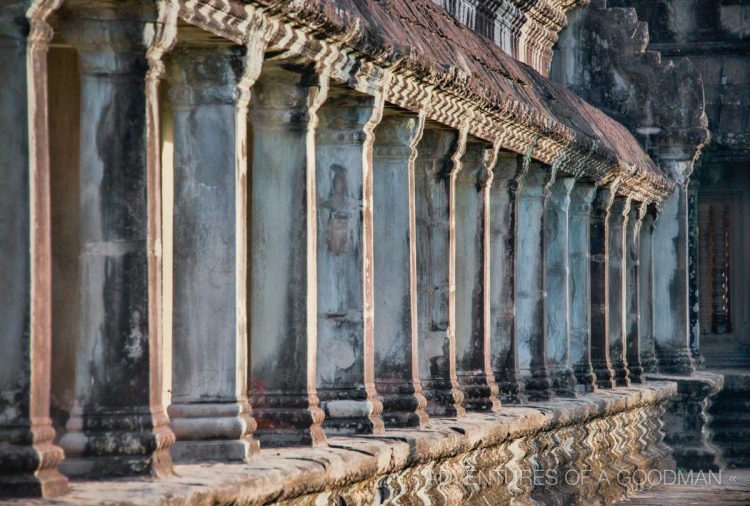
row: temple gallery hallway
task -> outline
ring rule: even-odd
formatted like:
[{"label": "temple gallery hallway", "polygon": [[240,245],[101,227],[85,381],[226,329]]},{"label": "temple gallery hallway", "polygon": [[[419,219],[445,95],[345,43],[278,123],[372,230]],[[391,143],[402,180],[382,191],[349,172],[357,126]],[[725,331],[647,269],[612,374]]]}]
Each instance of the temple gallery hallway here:
[{"label": "temple gallery hallway", "polygon": [[[719,481],[715,479],[708,485],[694,473],[692,481],[683,479],[683,483],[667,484],[657,486],[639,493],[618,504],[629,505],[653,506],[672,505],[750,505],[750,469],[745,468],[741,469],[731,469],[722,471]],[[715,478],[720,475],[714,474]]]}]

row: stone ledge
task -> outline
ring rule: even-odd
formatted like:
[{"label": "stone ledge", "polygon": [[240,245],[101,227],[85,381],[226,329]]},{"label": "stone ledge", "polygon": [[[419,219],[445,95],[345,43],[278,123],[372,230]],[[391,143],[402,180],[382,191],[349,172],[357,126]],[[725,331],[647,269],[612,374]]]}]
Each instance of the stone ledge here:
[{"label": "stone ledge", "polygon": [[[468,460],[463,454],[481,454],[483,449],[491,449],[510,442],[578,425],[666,402],[677,394],[677,384],[670,382],[655,382],[647,384],[598,392],[578,398],[518,406],[504,406],[500,413],[488,414],[472,413],[464,418],[432,419],[432,428],[423,430],[389,430],[382,436],[329,437],[329,448],[303,448],[263,449],[250,464],[208,464],[175,466],[175,476],[161,480],[143,479],[73,482],[70,494],[54,500],[11,501],[7,504],[107,504],[130,505],[161,504],[259,504],[286,500],[369,482],[405,471],[413,467],[458,457]],[[536,442],[536,456],[541,454],[540,443]]]}]

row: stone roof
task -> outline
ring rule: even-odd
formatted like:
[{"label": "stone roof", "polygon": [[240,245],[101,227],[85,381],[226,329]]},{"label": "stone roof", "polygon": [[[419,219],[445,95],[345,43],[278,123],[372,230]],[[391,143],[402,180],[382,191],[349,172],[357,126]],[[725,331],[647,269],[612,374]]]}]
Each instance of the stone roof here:
[{"label": "stone roof", "polygon": [[[278,28],[270,47],[327,44],[342,48],[349,58],[358,58],[373,66],[407,78],[432,91],[429,117],[456,128],[468,123],[470,134],[547,163],[557,163],[560,170],[603,183],[620,181],[619,192],[641,200],[660,201],[673,190],[673,183],[663,173],[627,129],[562,86],[542,76],[530,67],[510,57],[491,41],[467,28],[429,0],[245,0],[246,9],[265,19],[279,19],[294,26],[298,36],[307,38],[304,42],[291,42],[288,32]],[[225,27],[228,15],[242,16],[242,8],[230,0],[194,0],[197,4],[223,11],[212,15],[218,22],[202,24],[215,32],[220,16]],[[386,100],[406,108],[417,109],[420,105],[393,93],[386,93]],[[309,54],[315,50],[309,48],[298,52]],[[188,16],[195,23],[196,15]],[[200,13],[202,19],[208,10]]]}]

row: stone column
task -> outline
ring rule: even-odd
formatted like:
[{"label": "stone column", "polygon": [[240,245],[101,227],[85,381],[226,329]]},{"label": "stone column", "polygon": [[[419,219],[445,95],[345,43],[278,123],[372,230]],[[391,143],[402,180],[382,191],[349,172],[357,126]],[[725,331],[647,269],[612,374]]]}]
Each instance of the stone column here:
[{"label": "stone column", "polygon": [[607,282],[609,298],[607,302],[608,315],[608,341],[611,365],[615,373],[615,381],[618,386],[628,386],[630,382],[627,360],[626,329],[626,278],[626,235],[631,204],[631,199],[624,197],[616,197],[611,208],[608,219],[608,277]]},{"label": "stone column", "polygon": [[161,404],[160,324],[151,306],[160,302],[150,299],[148,190],[146,98],[145,89],[148,67],[142,33],[147,27],[142,19],[152,14],[140,11],[140,3],[121,2],[116,9],[99,8],[76,13],[63,23],[65,37],[78,50],[81,76],[80,177],[80,269],[81,275],[80,298],[81,315],[76,372],[76,400],[61,444],[67,456],[63,470],[68,475],[96,477],[146,473],[161,475],[171,474],[170,446],[174,439]]},{"label": "stone column", "polygon": [[546,199],[544,225],[545,271],[544,279],[545,295],[545,317],[547,348],[547,358],[553,383],[553,389],[557,395],[564,397],[575,397],[577,381],[571,365],[570,346],[569,251],[569,222],[568,215],[570,203],[570,195],[574,182],[573,178],[557,178],[548,188],[548,195]]},{"label": "stone column", "polygon": [[267,67],[253,89],[252,121],[251,210],[251,232],[250,317],[251,365],[250,398],[258,425],[256,434],[263,446],[325,445],[326,439],[321,425],[325,415],[316,396],[317,303],[315,157],[315,138],[318,122],[318,110],[327,97],[328,79],[311,74],[294,73]]},{"label": "stone column", "polygon": [[457,378],[464,395],[464,409],[475,411],[495,411],[499,410],[498,390],[490,364],[489,290],[489,235],[487,229],[490,213],[486,206],[489,202],[488,172],[486,155],[491,152],[486,144],[471,142],[467,146],[460,168],[454,179],[455,211],[455,326]]},{"label": "stone column", "polygon": [[424,409],[427,403],[419,378],[418,348],[415,195],[415,163],[417,155],[416,147],[422,136],[426,116],[388,114],[376,128],[373,163],[374,257],[374,284],[375,372],[376,388],[383,404],[383,419],[387,427],[424,427],[429,423]]},{"label": "stone column", "polygon": [[699,219],[698,202],[698,183],[693,180],[689,186],[688,195],[688,235],[689,239],[688,264],[689,290],[689,299],[688,303],[689,311],[690,346],[691,356],[694,361],[696,368],[703,368],[704,360],[700,351],[700,328],[699,265],[699,228],[698,223]]},{"label": "stone column", "polygon": [[31,27],[25,20],[25,1],[5,1],[0,9],[0,118],[4,118],[0,130],[0,142],[3,152],[0,162],[0,275],[0,348],[3,356],[0,371],[0,475],[0,499],[11,497],[52,497],[66,493],[68,480],[56,470],[63,457],[63,451],[52,443],[55,436],[49,413],[52,352],[51,347],[51,273],[49,150],[47,112],[47,49],[53,32],[45,21],[48,11],[32,10]]},{"label": "stone column", "polygon": [[695,370],[690,351],[689,313],[688,308],[689,293],[688,287],[688,179],[693,168],[693,160],[661,159],[660,164],[676,183],[676,189],[663,203],[653,234],[654,313],[653,318],[655,346],[660,372],[679,374],[690,374]]},{"label": "stone column", "polygon": [[317,242],[318,316],[317,379],[321,405],[325,411],[324,427],[328,433],[383,433],[382,404],[377,398],[374,382],[373,267],[372,162],[373,130],[382,117],[382,98],[347,94],[343,91],[332,91],[332,95],[320,109],[320,124],[316,141],[316,172],[318,225]]},{"label": "stone column", "polygon": [[515,294],[516,309],[515,320],[515,330],[518,341],[519,368],[529,400],[535,401],[550,400],[554,398],[549,369],[546,361],[547,353],[544,286],[545,260],[544,238],[545,232],[545,205],[547,186],[554,178],[550,168],[537,162],[530,161],[527,172],[522,178],[517,205],[518,224],[516,231],[516,271]]},{"label": "stone column", "polygon": [[632,205],[627,221],[626,236],[626,269],[625,273],[626,283],[626,323],[625,330],[628,368],[631,382],[636,383],[642,383],[643,368],[641,364],[641,353],[640,346],[641,342],[639,321],[641,312],[639,279],[640,263],[640,233],[642,222],[648,207],[647,203],[637,203]]},{"label": "stone column", "polygon": [[237,249],[243,232],[236,220],[237,213],[245,214],[241,195],[245,182],[236,172],[243,170],[235,159],[236,142],[244,142],[238,123],[247,119],[236,117],[236,91],[242,72],[244,59],[240,47],[183,47],[173,52],[169,69],[170,93],[174,118],[174,164],[173,359],[172,403],[169,408],[172,427],[178,439],[171,453],[179,461],[221,460],[244,461],[258,448],[251,436],[255,427],[247,397],[247,331],[243,313],[237,312],[246,302],[246,294],[237,288],[248,258]]},{"label": "stone column", "polygon": [[608,226],[610,210],[614,200],[614,191],[608,186],[597,187],[592,206],[589,234],[590,246],[591,306],[591,358],[597,380],[597,386],[601,388],[611,388],[615,386],[615,374],[610,362],[608,341],[610,314],[608,307],[609,295],[608,281],[609,277],[609,255]]},{"label": "stone column", "polygon": [[515,153],[499,152],[495,164],[490,192],[490,277],[492,281],[489,286],[491,310],[490,321],[492,369],[500,390],[501,401],[511,403],[525,402],[526,398],[518,367],[518,349],[514,325],[515,303],[514,293],[515,277],[515,235],[517,222],[516,203],[518,187],[518,180],[523,168],[522,158]]},{"label": "stone column", "polygon": [[640,360],[644,373],[657,373],[657,363],[655,355],[654,340],[653,312],[654,308],[653,237],[657,209],[654,204],[649,204],[642,219],[639,244],[639,256],[638,289],[640,294],[639,299],[639,342]]},{"label": "stone column", "polygon": [[459,151],[461,141],[454,130],[426,129],[418,147],[419,155],[416,164],[415,182],[416,192],[417,250],[419,349],[420,377],[428,404],[426,409],[429,415],[444,416],[460,416],[464,414],[463,395],[458,385],[455,364],[455,343],[451,325],[449,295],[450,277],[449,260],[451,219],[450,202],[451,174],[454,164],[453,156]]},{"label": "stone column", "polygon": [[591,204],[597,189],[593,184],[576,183],[571,192],[571,201],[569,211],[569,252],[570,341],[571,345],[570,354],[578,385],[577,389],[587,392],[596,391],[597,379],[592,365],[591,342],[591,288],[590,225],[592,208]]}]

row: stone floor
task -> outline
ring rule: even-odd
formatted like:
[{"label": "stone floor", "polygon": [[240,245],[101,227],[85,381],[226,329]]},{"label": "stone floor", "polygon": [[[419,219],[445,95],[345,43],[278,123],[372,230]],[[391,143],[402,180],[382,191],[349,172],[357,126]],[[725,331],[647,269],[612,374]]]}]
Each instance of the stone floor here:
[{"label": "stone floor", "polygon": [[654,506],[673,505],[679,505],[683,506],[692,505],[712,506],[731,505],[750,505],[750,468],[723,470],[721,474],[714,474],[709,484],[699,476],[693,475],[693,479],[681,484],[668,484],[660,485],[639,493],[619,504],[626,505]]}]

